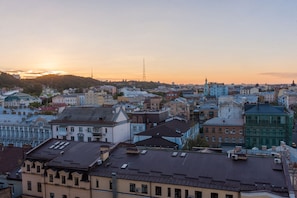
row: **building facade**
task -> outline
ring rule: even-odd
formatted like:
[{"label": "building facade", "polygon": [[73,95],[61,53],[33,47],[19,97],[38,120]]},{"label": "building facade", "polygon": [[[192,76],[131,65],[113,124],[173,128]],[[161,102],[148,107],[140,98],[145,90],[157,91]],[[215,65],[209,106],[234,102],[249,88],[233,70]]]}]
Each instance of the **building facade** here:
[{"label": "building facade", "polygon": [[38,145],[44,141],[52,137],[52,133],[51,126],[49,122],[56,117],[48,115],[34,115],[33,113],[29,112],[24,109],[20,109],[20,111],[9,112],[9,110],[2,110],[6,113],[1,114],[0,123],[0,141],[4,146],[8,146],[10,143],[16,147],[21,147],[24,145],[30,145],[34,147]]},{"label": "building facade", "polygon": [[203,134],[204,138],[208,143],[210,147],[220,147],[228,145],[229,146],[244,145],[244,137],[243,130],[244,128],[243,123],[243,119],[230,119],[220,118],[216,117],[206,121],[203,125]]},{"label": "building facade", "polygon": [[58,115],[57,119],[53,120],[50,122],[52,129],[54,138],[69,140],[90,142],[93,141],[100,141],[116,143],[129,140],[130,138],[130,121],[126,113],[122,107],[67,107],[62,113]]},{"label": "building facade", "polygon": [[206,78],[204,88],[204,95],[207,96],[218,98],[218,97],[228,95],[228,86],[224,85],[224,83],[208,83]]},{"label": "building facade", "polygon": [[285,142],[289,145],[291,145],[292,141],[293,117],[293,112],[289,111],[283,106],[273,106],[266,103],[266,104],[245,105],[245,112],[244,121],[245,129],[244,127],[245,141],[245,145],[247,148],[267,146],[268,148],[270,147],[279,145],[281,141]]},{"label": "building facade", "polygon": [[[150,150],[145,149],[141,150],[131,145],[120,144],[112,148],[108,146],[99,146],[93,143],[66,141],[62,143],[55,140],[50,140],[27,153],[25,162],[22,168],[23,176],[23,198],[39,197],[50,198],[56,197],[71,198],[89,198],[93,197],[116,198],[141,197],[150,197],[159,198],[163,197],[186,198],[200,198],[204,197],[215,198],[266,198],[270,197],[281,198],[287,197],[294,198],[294,193],[288,175],[287,165],[280,157],[276,160],[273,156],[259,157],[248,156],[247,160],[219,154],[162,150],[158,149]],[[89,151],[89,155],[85,155],[85,151]]]}]

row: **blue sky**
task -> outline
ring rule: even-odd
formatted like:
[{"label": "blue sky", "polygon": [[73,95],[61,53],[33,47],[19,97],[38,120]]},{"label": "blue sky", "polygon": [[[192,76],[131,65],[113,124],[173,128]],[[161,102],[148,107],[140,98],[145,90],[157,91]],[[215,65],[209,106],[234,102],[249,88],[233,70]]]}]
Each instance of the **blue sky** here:
[{"label": "blue sky", "polygon": [[83,1],[75,0],[53,0],[49,1],[31,0],[22,1],[10,0],[0,2],[0,71],[18,71],[24,76],[32,76],[36,74],[58,73],[91,76],[92,71],[95,78],[106,80],[119,80],[124,79],[142,80],[143,72],[143,59],[145,59],[146,80],[181,83],[193,83],[202,84],[207,77],[211,81],[230,83],[291,83],[297,75],[297,0],[291,0],[185,0],[117,0],[113,1],[87,0]]}]

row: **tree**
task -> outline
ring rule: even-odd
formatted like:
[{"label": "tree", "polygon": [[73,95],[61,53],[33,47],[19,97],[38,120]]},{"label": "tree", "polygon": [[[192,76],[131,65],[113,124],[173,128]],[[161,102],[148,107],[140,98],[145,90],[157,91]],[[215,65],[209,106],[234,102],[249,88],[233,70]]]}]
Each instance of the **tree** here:
[{"label": "tree", "polygon": [[183,150],[190,150],[194,147],[207,147],[209,146],[207,142],[201,137],[198,135],[197,134],[196,138],[192,139],[188,139],[183,148]]}]

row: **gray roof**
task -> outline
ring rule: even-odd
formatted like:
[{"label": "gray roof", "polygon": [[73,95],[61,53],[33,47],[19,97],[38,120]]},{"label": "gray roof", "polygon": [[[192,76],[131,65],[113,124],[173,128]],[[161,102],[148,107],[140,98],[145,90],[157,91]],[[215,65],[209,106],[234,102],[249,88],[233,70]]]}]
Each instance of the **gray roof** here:
[{"label": "gray roof", "polygon": [[51,167],[67,169],[84,170],[88,170],[89,166],[93,163],[100,158],[100,147],[103,145],[112,145],[108,143],[98,142],[81,142],[53,139],[49,140],[27,152],[25,159],[42,161],[47,162],[47,167]]},{"label": "gray roof", "polygon": [[171,148],[175,148],[179,145],[175,143],[167,140],[160,137],[156,137],[158,136],[154,137],[151,137],[151,138],[136,142],[135,145],[139,146],[152,147],[156,147]]},{"label": "gray roof", "polygon": [[[105,177],[111,177],[112,173],[116,173],[117,178],[136,180],[150,182],[164,183],[176,185],[180,185],[235,191],[257,191],[266,190],[278,194],[287,196],[288,191],[286,183],[286,178],[281,164],[274,163],[274,158],[268,157],[249,156],[247,160],[242,160],[234,161],[225,154],[210,154],[194,152],[188,152],[182,157],[182,151],[149,150],[145,153],[133,154],[126,153],[125,148],[117,148],[103,164],[92,171],[90,175],[95,175]],[[123,164],[127,164],[127,168],[122,168]],[[174,151],[177,155],[172,157]]]},{"label": "gray roof", "polygon": [[143,132],[141,132],[134,135],[145,136],[150,136],[169,137],[181,137],[183,133],[187,132],[190,128],[190,124],[184,121],[174,119],[174,120],[169,121],[161,124],[155,127],[149,129]]},{"label": "gray roof", "polygon": [[109,107],[68,107],[59,115],[58,115],[57,119],[52,121],[51,123],[95,123],[108,124],[114,124],[118,115],[115,108]]},{"label": "gray roof", "polygon": [[204,126],[208,125],[215,126],[243,126],[243,119],[228,119],[216,117],[211,119],[210,119],[203,123]]},{"label": "gray roof", "polygon": [[248,104],[250,105],[245,105],[245,114],[265,114],[286,115],[287,113],[285,107],[281,106],[273,106],[269,104]]}]

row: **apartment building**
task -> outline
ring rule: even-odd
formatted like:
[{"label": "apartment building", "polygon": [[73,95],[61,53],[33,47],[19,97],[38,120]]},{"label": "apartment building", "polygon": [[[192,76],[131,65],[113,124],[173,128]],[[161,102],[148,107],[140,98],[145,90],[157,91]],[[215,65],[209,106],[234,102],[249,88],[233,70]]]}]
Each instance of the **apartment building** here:
[{"label": "apartment building", "polygon": [[208,83],[206,78],[204,86],[204,95],[207,96],[213,97],[217,98],[221,96],[228,95],[228,86],[224,85],[224,83],[214,83],[212,82]]},{"label": "apartment building", "polygon": [[164,108],[165,107],[170,109],[170,115],[172,116],[176,116],[181,117],[187,120],[191,119],[190,118],[190,105],[187,100],[188,99],[180,97],[178,98],[177,98],[172,101],[170,101],[164,104]]},{"label": "apartment building", "polygon": [[[50,140],[27,153],[26,159],[22,168],[23,174],[23,198],[39,197],[50,198],[56,197],[71,198],[89,198],[93,197],[116,198],[141,197],[150,197],[159,198],[163,197],[186,198],[199,198],[203,197],[216,198],[227,198],[274,197],[278,198],[289,197],[294,197],[288,173],[287,166],[283,158],[248,156],[243,159],[234,155],[212,154],[205,153],[162,150],[157,149],[151,150],[139,150],[131,145],[120,144],[115,147],[93,143],[66,141],[61,143],[56,140]],[[90,155],[85,155],[86,151]]]},{"label": "apartment building", "polygon": [[11,144],[17,147],[21,147],[24,145],[30,145],[34,147],[38,145],[44,141],[52,137],[52,133],[51,126],[49,122],[56,117],[49,115],[35,115],[34,112],[24,108],[20,109],[16,109],[12,111],[9,109],[3,109],[1,107],[0,111],[2,110],[0,120],[0,142],[5,146]]},{"label": "apartment building", "polygon": [[11,108],[18,107],[27,107],[32,103],[40,103],[42,102],[40,98],[31,96],[31,95],[19,92],[15,92],[13,93],[5,96],[3,104],[3,107],[13,107]]},{"label": "apartment building", "polygon": [[285,142],[289,145],[291,145],[292,141],[293,117],[293,114],[294,113],[282,106],[273,106],[267,103],[263,104],[256,104],[248,105],[250,104],[245,105],[244,125],[245,125],[244,131],[245,135],[245,146],[248,148],[256,147],[260,148],[264,145],[270,147],[279,145],[281,141]]},{"label": "apartment building", "polygon": [[[0,197],[3,198],[10,198],[8,197],[16,198],[21,196],[22,194],[22,184],[21,171],[20,171],[24,158],[25,153],[31,149],[31,147],[29,146],[25,146],[21,148],[19,147],[14,147],[11,143],[9,146],[5,146],[2,144],[0,144]],[[10,194],[5,195],[4,191],[1,191],[4,189],[9,189],[10,193]]]},{"label": "apartment building", "polygon": [[131,139],[133,139],[135,134],[139,133],[156,126],[160,124],[161,123],[165,122],[165,121],[169,116],[169,109],[162,108],[164,109],[153,111],[133,111],[129,113],[128,114],[131,120],[131,125],[130,131],[131,135]]},{"label": "apartment building", "polygon": [[50,122],[52,129],[54,138],[69,140],[90,142],[93,141],[100,141],[116,143],[129,140],[130,138],[130,121],[126,113],[122,107],[95,107],[90,106],[86,107],[67,107],[62,113],[57,116],[57,119],[53,120]]},{"label": "apartment building", "polygon": [[95,142],[79,142],[54,139],[49,139],[49,140],[27,152],[26,157],[21,170],[22,172],[22,180],[23,198],[41,197],[46,198],[86,198],[91,197],[90,179],[90,171],[104,161],[108,157],[109,153],[108,151],[111,144]]},{"label": "apartment building", "polygon": [[228,145],[228,146],[243,145],[244,143],[244,135],[243,131],[244,131],[243,119],[237,118],[228,119],[216,117],[206,121],[203,125],[203,135],[204,139],[208,142],[210,147],[220,147]]},{"label": "apartment building", "polygon": [[55,104],[65,104],[71,106],[78,106],[83,104],[84,99],[84,95],[80,94],[65,94],[63,95],[58,95],[53,97],[52,99],[52,103]]},{"label": "apartment building", "polygon": [[186,122],[185,120],[175,119],[168,119],[166,122],[147,130],[134,135],[134,143],[138,146],[150,147],[169,148],[179,149],[183,148],[184,145],[188,139],[194,139],[199,133],[199,125],[198,123],[192,124],[194,123]]}]

